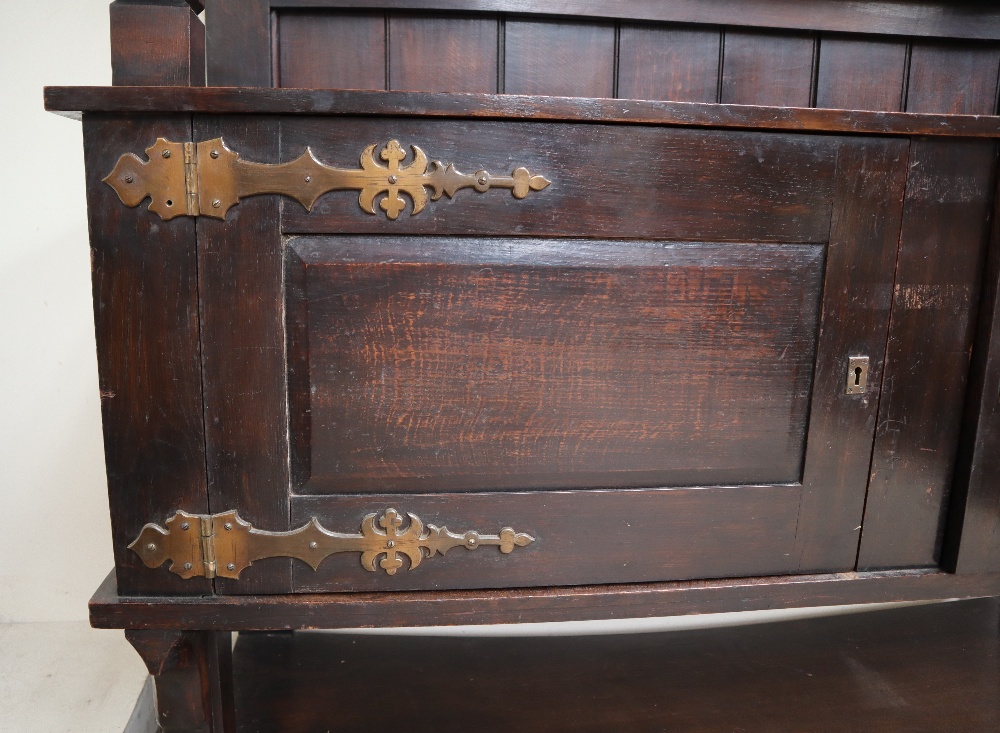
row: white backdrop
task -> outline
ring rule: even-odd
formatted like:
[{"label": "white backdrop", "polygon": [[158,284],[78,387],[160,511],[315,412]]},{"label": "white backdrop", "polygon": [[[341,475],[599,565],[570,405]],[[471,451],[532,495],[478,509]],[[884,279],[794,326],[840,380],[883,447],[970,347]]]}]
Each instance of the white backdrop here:
[{"label": "white backdrop", "polygon": [[[86,602],[113,564],[105,478],[92,312],[80,123],[42,111],[43,85],[105,85],[110,83],[108,0],[39,0],[5,4],[0,37],[0,66],[4,71],[2,116],[0,120],[0,313],[0,623],[85,620]],[[643,630],[768,621],[784,617],[843,612],[846,608],[802,611],[725,614],[699,618],[532,625],[491,629],[492,633],[564,633]],[[451,633],[484,633],[472,628],[453,629]]]}]

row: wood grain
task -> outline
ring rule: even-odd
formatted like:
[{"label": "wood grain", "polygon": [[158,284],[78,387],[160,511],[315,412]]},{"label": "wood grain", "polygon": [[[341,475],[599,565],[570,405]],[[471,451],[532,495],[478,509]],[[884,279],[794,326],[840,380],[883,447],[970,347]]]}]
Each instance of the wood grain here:
[{"label": "wood grain", "polygon": [[912,112],[982,115],[995,115],[997,110],[997,88],[1000,69],[1000,48],[972,44],[913,43],[911,58],[906,110]]},{"label": "wood grain", "polygon": [[412,92],[381,92],[281,89],[244,89],[133,87],[48,87],[45,91],[46,109],[79,119],[80,112],[183,113],[336,116],[456,117],[560,121],[595,121],[658,125],[769,130],[841,132],[862,135],[917,135],[963,137],[1000,137],[1000,121],[994,116],[970,116],[894,113],[798,108],[778,108],[747,105],[711,105],[656,101],[558,98],[542,98],[519,95],[453,95]]},{"label": "wood grain", "polygon": [[898,111],[902,110],[907,68],[907,43],[841,36],[823,37],[820,44],[816,102],[817,107],[863,110]]},{"label": "wood grain", "polygon": [[308,362],[309,380],[292,412],[309,414],[308,455],[310,478],[295,491],[308,494],[649,486],[796,483],[800,480],[824,257],[821,245],[693,244],[646,245],[596,241],[345,238],[293,238],[287,281],[304,280],[304,304],[289,303],[288,313],[307,313],[308,323],[289,326],[306,341],[289,345],[290,360]]},{"label": "wood grain", "polygon": [[207,82],[209,86],[250,87],[272,87],[271,22],[271,2],[267,0],[206,0],[205,18],[207,53]]},{"label": "wood grain", "polygon": [[912,143],[885,371],[858,567],[863,570],[937,565],[946,503],[954,472],[982,273],[989,233],[988,224],[993,202],[996,150],[993,142],[916,141]]},{"label": "wood grain", "polygon": [[518,165],[553,182],[548,188],[519,201],[502,189],[481,194],[468,190],[430,204],[418,216],[403,213],[397,221],[365,213],[357,204],[357,193],[335,192],[319,199],[310,213],[292,201],[284,208],[282,229],[288,233],[432,234],[606,237],[650,237],[688,241],[722,241],[819,242],[828,238],[833,174],[839,138],[602,125],[566,125],[412,119],[344,118],[335,126],[317,118],[288,120],[283,125],[283,146],[293,158],[310,146],[317,158],[331,165],[353,165],[364,146],[396,139],[404,146],[417,145],[432,159],[453,164],[463,173],[484,169],[495,175],[508,175]]},{"label": "wood grain", "polygon": [[[830,234],[813,399],[810,408],[810,422],[796,550],[799,572],[820,572],[854,567],[858,547],[884,361],[905,180],[906,141],[873,139],[845,146],[840,151],[834,211]],[[871,358],[867,394],[849,396],[844,393],[847,359],[858,354]]]},{"label": "wood grain", "polygon": [[[587,636],[467,637],[341,635],[310,632],[241,636],[234,651],[241,731],[338,732],[365,730],[373,718],[368,699],[373,689],[393,690],[393,714],[404,720],[423,721],[431,710],[440,711],[433,727],[447,732],[463,730],[471,719],[489,730],[516,730],[528,733],[592,733],[627,730],[720,733],[743,731],[838,733],[867,730],[894,733],[921,731],[990,731],[1000,726],[1000,705],[995,694],[1000,663],[997,601],[982,600],[754,625],[652,633]],[[338,690],[336,707],[328,703],[329,690]]]},{"label": "wood grain", "polygon": [[111,3],[110,18],[112,83],[118,85],[204,86],[206,80],[205,63],[205,27],[187,3],[181,0],[171,5],[155,0],[148,3],[124,3],[119,0]]},{"label": "wood grain", "polygon": [[490,17],[427,17],[394,14],[390,18],[389,89],[438,92],[493,93],[498,92],[498,20]]},{"label": "wood grain", "polygon": [[505,25],[504,91],[511,94],[592,97],[609,98],[614,96],[615,71],[615,26],[609,23],[557,22],[530,20],[508,20]]},{"label": "wood grain", "polygon": [[105,580],[90,601],[90,621],[95,628],[114,628],[238,630],[326,629],[535,622],[648,617],[852,604],[981,597],[1000,594],[1000,573],[959,575],[932,571],[908,571],[690,581],[553,588],[375,593],[352,593],[197,597],[123,597],[117,595],[113,572]]},{"label": "wood grain", "polygon": [[277,40],[278,74],[274,86],[287,87],[384,90],[386,86],[386,25],[384,13],[283,12],[277,16]]},{"label": "wood grain", "polygon": [[[539,4],[536,0],[477,0],[476,7],[480,11],[561,16],[570,15],[648,21],[798,29],[873,34],[981,39],[1000,39],[1000,11],[979,0],[961,0],[944,4],[937,0],[864,0],[846,5],[840,0],[757,0],[750,6],[743,0],[718,0],[708,3],[703,0],[562,0],[558,3]],[[378,0],[378,7],[411,10],[459,11],[468,9],[468,0]],[[369,7],[371,0],[270,0],[273,7]],[[239,4],[241,0],[209,0],[209,4],[219,2]]]},{"label": "wood grain", "polygon": [[996,398],[1000,391],[1000,188],[994,200],[991,229],[975,343],[973,348],[967,395],[952,495],[949,505],[942,566],[960,573],[974,573],[984,568],[1000,568],[1000,495],[996,478],[1000,473],[1000,404]]},{"label": "wood grain", "polygon": [[722,33],[720,29],[679,28],[624,24],[620,28],[618,82],[618,97],[628,99],[666,100],[697,103],[717,102],[719,97],[719,68]]},{"label": "wood grain", "polygon": [[806,33],[775,33],[726,30],[723,41],[723,64],[720,99],[721,103],[797,107],[810,107],[812,99],[814,56],[817,41],[814,35]]},{"label": "wood grain", "polygon": [[[208,480],[211,506],[217,513],[238,507],[242,518],[256,525],[281,530],[288,529],[288,450],[282,282],[282,246],[278,230],[280,202],[272,197],[257,197],[234,209],[225,221],[203,217],[198,219],[198,265],[203,338],[204,400]],[[195,125],[198,140],[223,136],[239,149],[246,149],[248,158],[265,162],[279,159],[279,127],[274,119],[200,118]],[[218,593],[288,592],[290,563],[282,558],[257,562],[238,582],[217,578],[215,586]]]},{"label": "wood grain", "polygon": [[191,139],[191,118],[182,116],[137,119],[119,116],[88,115],[84,123],[84,146],[91,245],[94,311],[105,451],[115,564],[122,594],[203,594],[212,586],[202,578],[191,582],[147,569],[136,554],[127,549],[147,522],[161,521],[182,505],[197,513],[209,510],[205,479],[204,431],[201,413],[201,375],[198,309],[198,268],[194,221],[185,217],[163,222],[143,208],[125,208],[111,187],[102,182],[124,151],[147,149],[161,135],[180,142]]}]

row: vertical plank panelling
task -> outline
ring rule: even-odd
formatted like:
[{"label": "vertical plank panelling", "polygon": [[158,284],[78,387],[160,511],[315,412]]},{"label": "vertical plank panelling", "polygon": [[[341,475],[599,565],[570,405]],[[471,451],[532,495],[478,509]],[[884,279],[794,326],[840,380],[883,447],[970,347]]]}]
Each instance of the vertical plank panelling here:
[{"label": "vertical plank panelling", "polygon": [[919,113],[994,114],[997,106],[996,94],[1000,64],[1000,49],[976,44],[942,44],[921,42],[914,44],[912,49],[906,111]]},{"label": "vertical plank panelling", "polygon": [[469,93],[497,93],[497,19],[491,18],[424,17],[408,15],[391,15],[389,22],[389,41],[390,87],[394,90]]},{"label": "vertical plank panelling", "polygon": [[555,22],[520,20],[508,20],[505,24],[505,92],[511,94],[527,94],[557,96],[612,97],[614,93],[615,49],[615,26],[609,23]]},{"label": "vertical plank panelling", "polygon": [[720,29],[673,28],[626,24],[620,27],[618,97],[625,98],[711,103],[717,101],[721,35]]},{"label": "vertical plank panelling", "polygon": [[816,38],[810,33],[774,33],[759,31],[727,31],[724,36],[723,68],[721,102],[737,104],[808,107],[812,98],[812,84]]},{"label": "vertical plank panelling", "polygon": [[889,111],[899,111],[902,107],[906,66],[907,44],[903,42],[882,41],[865,38],[836,36],[830,37],[823,36],[820,44],[816,100],[816,106],[826,108]]},{"label": "vertical plank panelling", "polygon": [[859,570],[936,565],[943,508],[954,469],[975,320],[972,316],[977,306],[992,203],[995,148],[993,141],[953,141],[915,140],[912,145],[885,369],[859,560]]},{"label": "vertical plank panelling", "polygon": [[320,12],[289,12],[278,15],[278,76],[276,86],[302,88],[324,88],[381,90],[385,89],[385,17],[383,13],[370,13],[360,14],[324,11]]}]

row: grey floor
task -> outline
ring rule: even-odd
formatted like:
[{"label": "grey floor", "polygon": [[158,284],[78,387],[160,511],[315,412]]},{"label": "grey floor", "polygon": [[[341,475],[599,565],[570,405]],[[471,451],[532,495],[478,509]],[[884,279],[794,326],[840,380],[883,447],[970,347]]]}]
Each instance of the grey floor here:
[{"label": "grey floor", "polygon": [[125,640],[121,631],[92,630],[85,621],[66,623],[0,624],[0,733],[123,733],[147,675],[141,660]]}]

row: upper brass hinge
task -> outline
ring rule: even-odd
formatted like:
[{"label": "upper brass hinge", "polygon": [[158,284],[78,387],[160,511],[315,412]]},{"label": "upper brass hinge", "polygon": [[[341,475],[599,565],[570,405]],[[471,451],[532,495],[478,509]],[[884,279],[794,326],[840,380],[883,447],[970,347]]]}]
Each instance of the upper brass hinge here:
[{"label": "upper brass hinge", "polygon": [[[115,190],[124,204],[134,207],[150,197],[149,209],[165,220],[184,215],[225,219],[227,212],[244,197],[268,193],[285,195],[296,200],[310,211],[320,196],[332,191],[357,189],[359,206],[366,214],[377,215],[376,204],[393,221],[407,208],[404,193],[411,203],[411,215],[419,214],[427,204],[466,188],[482,193],[494,188],[510,190],[515,199],[524,199],[533,191],[543,190],[551,183],[546,177],[530,174],[527,168],[518,167],[508,176],[495,176],[484,170],[464,175],[451,164],[432,161],[418,146],[411,146],[412,154],[406,152],[396,140],[390,140],[378,154],[384,165],[376,161],[377,144],[368,145],[361,154],[360,169],[335,168],[319,162],[309,148],[296,160],[281,164],[266,164],[244,161],[219,138],[196,143],[175,143],[160,137],[147,151],[148,162],[129,152],[121,156],[112,172],[103,180]],[[409,155],[410,163],[402,165]]]},{"label": "upper brass hinge", "polygon": [[470,550],[483,546],[496,546],[504,555],[534,542],[533,536],[504,527],[495,535],[470,531],[454,533],[443,527],[423,523],[416,515],[407,513],[409,522],[403,530],[404,518],[394,509],[387,509],[380,518],[374,512],[361,519],[361,534],[345,534],[328,531],[314,518],[308,523],[291,532],[269,532],[255,529],[234,511],[211,515],[197,515],[179,511],[165,521],[165,528],[150,522],[128,547],[139,555],[145,565],[154,569],[171,560],[170,570],[184,578],[201,577],[238,579],[241,572],[257,560],[274,557],[288,557],[300,559],[316,569],[325,558],[333,554],[359,551],[363,569],[374,572],[380,567],[390,576],[405,565],[400,555],[408,557],[410,570],[419,566],[422,560],[460,546]]}]

